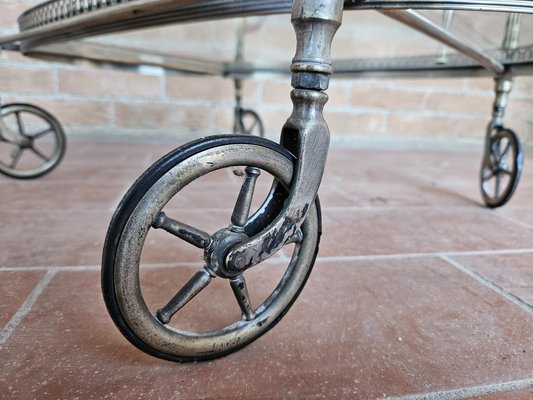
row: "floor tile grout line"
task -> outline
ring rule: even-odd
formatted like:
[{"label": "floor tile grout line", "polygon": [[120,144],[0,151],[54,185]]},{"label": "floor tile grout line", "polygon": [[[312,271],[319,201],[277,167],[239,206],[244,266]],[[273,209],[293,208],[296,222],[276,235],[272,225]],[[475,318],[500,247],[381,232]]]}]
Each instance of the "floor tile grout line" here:
[{"label": "floor tile grout line", "polygon": [[381,398],[384,400],[452,400],[467,399],[476,396],[481,396],[485,395],[509,392],[533,388],[533,379],[524,379],[526,380],[521,380],[471,387],[457,389],[444,391],[439,391],[427,393],[410,395],[395,397],[391,397]]},{"label": "floor tile grout line", "polygon": [[[359,206],[355,205],[335,206],[327,206],[321,207],[322,212],[335,211],[355,211],[353,212],[362,211],[366,212],[369,211],[376,211],[385,212],[401,210],[418,211],[452,211],[454,210],[469,211],[480,214],[481,213],[489,215],[494,215],[487,212],[487,209],[480,206],[479,208],[473,209],[471,204],[443,205],[431,205],[433,204],[421,205],[399,204],[397,205],[382,205],[378,206],[374,205]],[[531,207],[527,207],[529,210]]]},{"label": "floor tile grout line", "polygon": [[533,248],[525,248],[521,249],[512,249],[490,250],[483,250],[463,251],[459,251],[441,252],[436,254],[450,256],[473,256],[494,255],[498,255],[521,254],[526,254],[533,253]]},{"label": "floor tile grout line", "polygon": [[447,262],[455,268],[461,271],[477,281],[488,288],[496,292],[503,297],[512,303],[520,307],[525,311],[533,315],[533,307],[521,300],[521,299],[502,287],[496,284],[487,278],[480,274],[475,272],[453,259],[447,256],[441,256],[441,260],[442,259]]},{"label": "floor tile grout line", "polygon": [[[13,266],[11,267],[0,267],[0,272],[34,271],[49,271],[54,270],[57,272],[70,272],[74,271],[78,272],[89,271],[100,271],[102,267],[101,265],[82,265],[78,266],[73,265],[69,266],[42,266],[20,267]],[[143,268],[154,269],[160,268],[183,267],[201,267],[205,264],[201,262],[176,262],[172,263],[164,263],[142,264]]]},{"label": "floor tile grout line", "polygon": [[[436,208],[430,205],[424,206],[418,206],[399,205],[395,206],[326,206],[321,208],[323,214],[330,212],[381,212],[406,211],[434,211]],[[91,209],[87,209],[69,208],[68,211],[97,211],[114,212],[120,201],[129,188],[133,185],[133,181],[124,186],[123,193],[113,200],[112,205],[107,208],[104,207]],[[486,214],[497,216],[510,222],[512,222],[533,230],[533,226],[507,216],[496,214]],[[443,211],[448,211],[461,210],[459,211],[472,210],[467,206],[450,206],[442,207],[442,206],[437,209]],[[194,212],[225,212],[229,210],[226,208],[206,207],[208,208],[199,208]],[[17,212],[23,210],[22,208],[0,208],[0,212]],[[45,211],[59,212],[63,212],[63,209],[50,208]],[[184,210],[191,211],[189,208],[171,207],[174,210]],[[43,209],[35,210],[25,210],[23,211],[36,212],[41,212]],[[522,207],[523,210],[531,209],[531,207]],[[478,213],[485,210],[475,211]]]},{"label": "floor tile grout line", "polygon": [[[429,205],[402,205],[380,206],[326,206],[321,207],[322,212],[326,213],[330,211],[335,212],[343,211],[354,212],[365,212],[374,211],[378,212],[401,211],[434,211],[436,210],[435,206]],[[472,211],[471,206],[440,206],[437,210],[444,211],[451,211],[455,210],[468,211]],[[212,207],[206,207],[195,210],[198,212],[227,212],[229,208]],[[120,201],[124,195],[133,184],[133,181],[123,185],[123,192],[117,197]],[[485,215],[494,215],[517,223],[521,222],[507,216],[495,213],[488,213]],[[0,208],[0,212],[13,212],[22,210],[22,208]],[[186,210],[191,211],[187,208],[175,207],[171,207],[171,209],[182,210]],[[99,208],[94,210],[90,209],[89,211],[110,211],[103,208]],[[474,213],[481,213],[485,214],[486,210],[483,209],[479,210],[475,210]],[[49,211],[63,211],[63,209],[58,209],[50,208]],[[532,207],[523,207],[519,210],[528,210]],[[523,225],[532,229],[532,225],[528,224]],[[80,209],[73,208],[68,210],[79,211]],[[36,212],[41,211],[41,209],[32,211]],[[118,203],[116,198],[114,203]]]},{"label": "floor tile grout line", "polygon": [[2,347],[25,317],[31,310],[33,306],[58,271],[56,268],[51,268],[35,287],[21,306],[6,325],[0,332],[0,348]]},{"label": "floor tile grout line", "polygon": [[500,255],[523,254],[529,254],[533,253],[533,248],[528,248],[526,249],[515,249],[493,250],[456,251],[419,253],[405,253],[373,255],[340,256],[322,256],[317,257],[317,261],[327,262],[344,261],[376,260],[396,259],[434,257],[449,256],[481,256]]},{"label": "floor tile grout line", "polygon": [[497,214],[499,218],[515,224],[529,229],[533,229],[533,225],[529,224],[512,217],[508,216],[504,214]]},{"label": "floor tile grout line", "polygon": [[[524,249],[485,250],[465,251],[434,252],[422,253],[406,253],[345,256],[318,256],[315,262],[323,262],[327,263],[332,262],[376,260],[388,260],[418,258],[447,257],[489,256],[504,255],[529,254],[533,254],[533,248],[528,248]],[[45,271],[56,269],[59,271],[95,271],[101,269],[101,265],[78,265],[56,266],[0,266],[0,272],[27,271]],[[193,267],[204,265],[201,261],[192,261],[188,262],[151,263],[143,264],[143,267],[148,268]],[[275,258],[270,259],[277,263],[289,260],[288,256],[285,254]]]},{"label": "floor tile grout line", "polygon": [[90,271],[99,269],[102,267],[95,265],[87,266],[83,265],[81,266],[53,266],[55,267],[49,266],[23,266],[17,267],[19,266],[0,267],[0,272],[18,272],[25,271],[23,272],[40,271],[49,271],[53,270],[62,271],[70,271],[74,270],[79,271]]}]

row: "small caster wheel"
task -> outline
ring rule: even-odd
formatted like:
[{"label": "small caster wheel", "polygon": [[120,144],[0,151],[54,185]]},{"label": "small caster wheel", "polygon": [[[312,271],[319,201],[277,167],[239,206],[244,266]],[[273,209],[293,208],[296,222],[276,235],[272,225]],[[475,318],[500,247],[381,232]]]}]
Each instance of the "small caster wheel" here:
[{"label": "small caster wheel", "polygon": [[[13,178],[24,179],[37,178],[49,172],[57,166],[64,155],[66,148],[66,140],[64,132],[60,124],[55,117],[41,108],[28,104],[8,104],[1,107],[2,128],[0,132],[0,172]],[[2,129],[7,129],[11,130],[11,135],[5,134]]]},{"label": "small caster wheel", "polygon": [[481,172],[481,188],[483,199],[486,205],[491,208],[500,207],[510,200],[519,182],[523,164],[523,154],[520,142],[518,137],[512,130],[500,127],[489,138],[488,148],[484,157]]},{"label": "small caster wheel", "polygon": [[236,114],[236,120],[237,128],[235,133],[253,135],[261,137],[265,137],[264,127],[262,121],[260,117],[255,111],[247,109],[239,109]]},{"label": "small caster wheel", "polygon": [[[294,158],[286,149],[268,140],[252,136],[223,135],[202,139],[179,148],[160,159],[142,175],[126,194],[112,218],[103,250],[102,289],[107,309],[118,328],[129,341],[144,352],[165,359],[182,362],[206,360],[224,356],[247,345],[271,329],[285,314],[299,295],[312,269],[317,253],[321,229],[319,200],[310,209],[302,226],[276,256],[245,271],[230,271],[225,265],[225,256],[231,248],[265,229],[282,210],[292,178]],[[189,216],[200,203],[205,213]]]}]

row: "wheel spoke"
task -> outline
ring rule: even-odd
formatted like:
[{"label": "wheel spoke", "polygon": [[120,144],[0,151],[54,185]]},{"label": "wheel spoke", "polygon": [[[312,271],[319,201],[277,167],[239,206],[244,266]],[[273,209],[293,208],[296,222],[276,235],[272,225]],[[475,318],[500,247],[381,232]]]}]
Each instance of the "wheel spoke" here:
[{"label": "wheel spoke", "polygon": [[488,162],[489,166],[493,169],[498,165],[499,158],[497,154],[497,150],[493,147],[492,147],[489,155]]},{"label": "wheel spoke", "polygon": [[508,140],[506,145],[504,149],[501,153],[501,158],[505,157],[511,148],[511,142],[512,141]]},{"label": "wheel spoke", "polygon": [[501,183],[501,177],[499,173],[496,173],[495,176],[495,189],[494,196],[497,197],[498,197],[500,193]]},{"label": "wheel spoke", "polygon": [[20,134],[26,137],[25,132],[21,117],[20,116],[20,111],[16,111],[15,114],[19,131]]},{"label": "wheel spoke", "polygon": [[204,249],[208,247],[212,240],[209,234],[201,230],[168,217],[164,212],[160,212],[151,226],[157,229],[162,229],[199,248]]},{"label": "wheel spoke", "polygon": [[502,151],[502,141],[501,139],[494,141],[494,152],[496,160],[497,160],[501,159]]},{"label": "wheel spoke", "polygon": [[22,155],[23,151],[23,149],[19,147],[13,152],[12,156],[12,160],[10,165],[9,166],[10,168],[15,169]]},{"label": "wheel spoke", "polygon": [[246,282],[243,275],[240,275],[235,278],[230,280],[230,284],[237,301],[241,309],[244,318],[248,321],[254,319],[255,313],[251,303],[248,291]]},{"label": "wheel spoke", "polygon": [[48,161],[51,160],[38,149],[36,148],[34,144],[31,144],[30,147],[31,150],[39,157],[45,161]]},{"label": "wheel spoke", "polygon": [[504,175],[512,176],[513,173],[514,172],[506,168],[500,168],[499,173],[506,174]]},{"label": "wheel spoke", "polygon": [[52,127],[51,127],[47,129],[39,132],[30,136],[34,139],[38,139],[50,133],[53,133],[54,131]]},{"label": "wheel spoke", "polygon": [[293,243],[298,244],[302,242],[303,240],[303,233],[301,229],[298,229],[289,239],[286,244],[290,244]]},{"label": "wheel spoke", "polygon": [[247,167],[245,170],[245,179],[241,187],[241,189],[232,214],[231,220],[232,224],[238,227],[243,227],[246,223],[248,219],[255,187],[256,181],[260,173],[260,169],[253,167]]},{"label": "wheel spoke", "polygon": [[157,311],[157,317],[160,322],[164,324],[168,324],[173,315],[188,303],[206,287],[212,279],[212,276],[205,269],[196,273],[178,292],[165,306]]}]

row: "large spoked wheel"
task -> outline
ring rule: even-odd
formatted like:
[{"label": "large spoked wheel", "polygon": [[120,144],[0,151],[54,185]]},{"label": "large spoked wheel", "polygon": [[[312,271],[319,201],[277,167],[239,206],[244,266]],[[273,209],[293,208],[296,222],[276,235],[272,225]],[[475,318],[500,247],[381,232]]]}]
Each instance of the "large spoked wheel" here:
[{"label": "large spoked wheel", "polygon": [[503,128],[498,128],[494,134],[489,137],[488,149],[483,161],[481,173],[481,188],[483,199],[486,205],[491,208],[500,207],[510,200],[519,182],[523,164],[523,153],[518,136],[512,130]]},{"label": "large spoked wheel", "polygon": [[[64,155],[66,148],[66,140],[64,132],[60,124],[54,116],[39,107],[27,104],[9,104],[1,107],[1,116],[4,126],[11,131],[12,135],[0,134],[0,172],[13,178],[26,179],[39,177],[49,172],[59,164]],[[10,138],[13,134],[16,138]]]},{"label": "large spoked wheel", "polygon": [[236,351],[264,334],[282,318],[299,295],[310,273],[316,257],[320,235],[320,209],[318,201],[308,212],[305,222],[279,253],[263,263],[243,272],[227,270],[223,258],[232,247],[266,228],[279,213],[287,196],[293,169],[293,156],[279,145],[258,137],[225,135],[203,139],[184,146],[163,157],[142,175],[125,196],[111,220],[103,252],[102,289],[107,308],[115,323],[127,339],[141,350],[158,357],[181,362],[211,359]]},{"label": "large spoked wheel", "polygon": [[235,133],[247,134],[262,137],[265,135],[263,123],[259,115],[255,111],[248,109],[240,109],[238,113],[238,118],[237,122],[238,130],[239,131]]}]

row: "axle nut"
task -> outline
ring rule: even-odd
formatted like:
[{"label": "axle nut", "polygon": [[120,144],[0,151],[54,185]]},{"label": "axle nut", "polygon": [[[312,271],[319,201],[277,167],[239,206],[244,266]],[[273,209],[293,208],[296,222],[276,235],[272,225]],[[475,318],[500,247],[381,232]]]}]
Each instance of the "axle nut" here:
[{"label": "axle nut", "polygon": [[291,83],[294,88],[298,89],[302,89],[321,90],[319,91],[327,90],[329,86],[329,75],[325,74],[318,73],[302,72],[293,73]]},{"label": "axle nut", "polygon": [[246,261],[244,257],[242,256],[240,256],[236,258],[234,263],[235,267],[239,269],[243,269],[246,265]]}]

